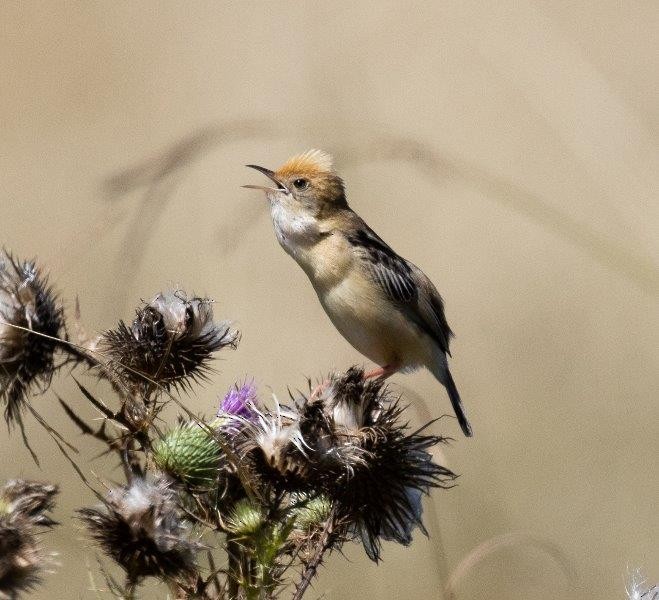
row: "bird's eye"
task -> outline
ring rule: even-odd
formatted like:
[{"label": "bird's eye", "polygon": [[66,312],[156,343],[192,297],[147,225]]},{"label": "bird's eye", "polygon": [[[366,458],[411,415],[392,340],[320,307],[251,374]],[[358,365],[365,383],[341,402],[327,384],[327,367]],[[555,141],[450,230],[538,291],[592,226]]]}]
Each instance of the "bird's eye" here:
[{"label": "bird's eye", "polygon": [[293,181],[293,184],[296,189],[301,190],[305,190],[309,185],[309,181],[306,179],[302,178],[298,178]]}]

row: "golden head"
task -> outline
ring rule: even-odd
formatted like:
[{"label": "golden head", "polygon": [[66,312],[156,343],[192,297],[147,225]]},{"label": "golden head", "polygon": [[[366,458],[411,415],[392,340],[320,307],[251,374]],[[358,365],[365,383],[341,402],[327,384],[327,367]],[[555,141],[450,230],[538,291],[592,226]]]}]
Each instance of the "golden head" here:
[{"label": "golden head", "polygon": [[271,202],[284,196],[299,202],[308,209],[322,210],[347,206],[343,181],[334,169],[332,157],[328,154],[320,150],[311,150],[291,158],[275,171],[254,165],[246,165],[261,172],[275,183],[277,187],[270,187],[251,185],[243,186],[248,188],[265,190]]}]

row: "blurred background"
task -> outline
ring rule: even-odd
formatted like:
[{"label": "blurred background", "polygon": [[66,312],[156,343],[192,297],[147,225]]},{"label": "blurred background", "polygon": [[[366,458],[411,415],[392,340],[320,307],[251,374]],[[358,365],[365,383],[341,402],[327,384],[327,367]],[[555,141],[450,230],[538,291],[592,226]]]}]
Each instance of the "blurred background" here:
[{"label": "blurred background", "polygon": [[[236,381],[254,377],[264,396],[306,386],[306,378],[365,362],[331,326],[303,272],[278,248],[262,195],[239,185],[261,182],[246,162],[275,168],[289,156],[316,146],[333,153],[353,207],[399,252],[423,268],[443,294],[455,337],[452,366],[476,434],[464,439],[454,419],[441,419],[432,430],[456,438],[439,459],[461,475],[456,489],[435,492],[424,506],[430,540],[418,533],[411,548],[385,545],[383,565],[370,564],[357,544],[330,558],[309,598],[446,598],[443,588],[453,573],[456,598],[491,599],[623,598],[627,568],[643,567],[651,580],[659,578],[658,462],[659,206],[658,8],[656,2],[343,2],[1,2],[0,6],[0,241],[21,257],[39,257],[71,313],[77,294],[87,328],[98,332],[131,317],[139,301],[173,285],[216,298],[216,315],[234,320],[244,335],[238,351],[223,353],[214,381],[186,400],[194,411],[213,413],[217,397]],[[57,568],[34,598],[95,598],[92,581],[102,588],[95,551],[71,516],[73,509],[95,501],[45,433],[30,419],[27,432],[43,462],[39,470],[17,436],[0,436],[0,476],[45,478],[63,486],[56,516],[64,525],[43,540],[59,553]],[[64,376],[33,403],[49,422],[84,451],[83,470],[122,480],[110,461],[86,460],[103,449],[83,438],[63,416],[53,392],[90,412]],[[391,384],[411,402],[410,419],[418,424],[450,411],[446,395],[427,372],[393,377]],[[473,569],[462,561],[483,558]]]}]

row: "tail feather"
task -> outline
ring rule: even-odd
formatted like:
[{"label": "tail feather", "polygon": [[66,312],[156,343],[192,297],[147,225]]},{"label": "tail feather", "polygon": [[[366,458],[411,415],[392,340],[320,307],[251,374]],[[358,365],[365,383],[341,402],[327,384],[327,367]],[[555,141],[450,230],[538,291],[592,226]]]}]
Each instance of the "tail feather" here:
[{"label": "tail feather", "polygon": [[446,387],[451,403],[459,423],[465,436],[470,437],[474,434],[468,420],[458,391],[454,381],[449,370],[447,368],[442,381]]}]

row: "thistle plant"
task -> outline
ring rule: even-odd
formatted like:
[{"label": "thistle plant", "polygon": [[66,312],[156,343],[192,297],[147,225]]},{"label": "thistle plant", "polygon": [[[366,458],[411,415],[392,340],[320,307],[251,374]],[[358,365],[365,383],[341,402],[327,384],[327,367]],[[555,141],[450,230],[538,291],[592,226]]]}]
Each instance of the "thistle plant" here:
[{"label": "thistle plant", "polygon": [[[0,397],[9,423],[18,422],[26,406],[38,418],[98,498],[98,503],[78,509],[76,515],[90,542],[113,568],[104,569],[108,589],[119,597],[135,598],[144,582],[154,578],[168,586],[172,598],[231,599],[264,599],[287,594],[294,599],[302,598],[326,558],[347,543],[358,541],[372,561],[380,561],[386,540],[409,546],[416,528],[424,534],[422,498],[434,488],[450,488],[456,475],[433,460],[431,449],[446,439],[428,432],[429,424],[414,431],[408,427],[404,406],[380,380],[366,380],[360,367],[329,375],[317,392],[290,394],[288,400],[264,402],[252,381],[237,384],[219,397],[217,405],[198,415],[186,407],[185,399],[197,384],[211,385],[214,355],[237,347],[240,337],[228,321],[215,321],[213,301],[176,290],[159,293],[136,309],[134,318],[96,336],[87,335],[79,321],[69,327],[60,303],[33,262],[20,262],[4,252],[0,268]],[[22,532],[23,545],[12,555],[28,557],[20,561],[0,556],[0,587],[11,599],[39,582],[42,550],[34,541],[33,528],[53,525],[46,515],[57,488],[24,483],[0,489],[0,551],[7,552],[11,527]],[[63,410],[81,432],[114,454],[126,480],[120,484],[90,479],[91,467],[72,454],[61,436],[39,418],[30,393],[46,388],[59,367],[72,366],[79,394],[59,400]],[[101,400],[94,387],[100,384],[81,380],[86,371],[110,385],[114,398]],[[78,407],[89,402],[102,416],[102,422],[86,422]],[[179,408],[178,422],[166,424],[162,408],[171,404]],[[11,566],[26,565],[23,573]]]}]

